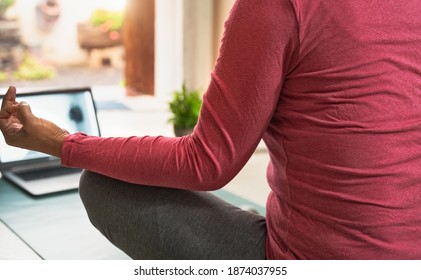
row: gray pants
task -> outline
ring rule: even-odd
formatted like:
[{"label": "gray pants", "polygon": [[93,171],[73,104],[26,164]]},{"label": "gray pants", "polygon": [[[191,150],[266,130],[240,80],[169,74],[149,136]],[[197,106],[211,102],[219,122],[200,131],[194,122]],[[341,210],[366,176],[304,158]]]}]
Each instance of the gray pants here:
[{"label": "gray pants", "polygon": [[265,259],[266,226],[265,217],[242,210],[226,202],[207,192],[198,192],[164,188],[140,186],[112,179],[86,170],[81,177],[80,188],[80,194],[91,222],[112,243],[134,259]]}]

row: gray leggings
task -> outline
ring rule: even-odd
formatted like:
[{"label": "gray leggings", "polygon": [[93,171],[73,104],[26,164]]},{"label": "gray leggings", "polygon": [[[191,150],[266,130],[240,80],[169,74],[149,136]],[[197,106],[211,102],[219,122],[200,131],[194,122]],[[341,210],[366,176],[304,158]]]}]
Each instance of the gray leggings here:
[{"label": "gray leggings", "polygon": [[140,186],[120,181],[91,172],[85,171],[81,177],[80,188],[80,194],[91,222],[112,243],[134,259],[265,259],[266,226],[265,217],[242,210],[226,202],[207,192],[198,192],[164,188]]}]

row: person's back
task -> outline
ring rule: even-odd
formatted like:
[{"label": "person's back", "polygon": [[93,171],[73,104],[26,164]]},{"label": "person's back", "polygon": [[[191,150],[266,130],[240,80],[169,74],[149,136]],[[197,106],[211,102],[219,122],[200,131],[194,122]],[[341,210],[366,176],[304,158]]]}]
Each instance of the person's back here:
[{"label": "person's back", "polygon": [[281,258],[338,259],[394,259],[421,258],[421,142],[421,2],[417,0],[402,1],[390,0],[375,1],[357,0],[336,1],[328,0],[290,0],[298,23],[299,52],[285,79],[279,103],[269,128],[264,137],[273,160],[268,171],[269,183],[276,194],[269,199],[268,224],[269,232],[269,258]]}]

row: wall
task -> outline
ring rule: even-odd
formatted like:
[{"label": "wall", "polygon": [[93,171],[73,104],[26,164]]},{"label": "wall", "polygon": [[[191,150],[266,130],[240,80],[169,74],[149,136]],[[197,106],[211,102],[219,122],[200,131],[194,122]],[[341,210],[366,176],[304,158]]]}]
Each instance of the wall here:
[{"label": "wall", "polygon": [[187,87],[193,89],[206,90],[210,77],[210,73],[213,67],[212,52],[213,14],[213,0],[184,0],[184,77]]},{"label": "wall", "polygon": [[203,92],[207,89],[217,53],[220,45],[220,40],[223,30],[223,24],[234,1],[235,0],[156,0],[156,43],[155,88],[156,96],[168,99],[174,90],[181,89],[182,83],[185,82],[189,88],[199,89]]},{"label": "wall", "polygon": [[155,71],[155,94],[158,98],[169,99],[173,91],[180,89],[184,79],[183,54],[183,0],[156,0],[155,5]]},{"label": "wall", "polygon": [[224,29],[224,24],[229,15],[229,11],[230,11],[235,1],[236,0],[213,0],[214,7],[213,30],[213,53],[212,60],[215,62],[219,51],[220,43],[220,42],[222,38]]}]

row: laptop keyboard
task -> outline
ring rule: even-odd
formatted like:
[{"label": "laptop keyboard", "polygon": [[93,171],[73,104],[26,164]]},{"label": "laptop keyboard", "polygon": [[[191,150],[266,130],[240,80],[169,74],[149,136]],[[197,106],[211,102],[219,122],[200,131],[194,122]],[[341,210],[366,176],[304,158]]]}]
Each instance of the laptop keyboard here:
[{"label": "laptop keyboard", "polygon": [[82,169],[76,168],[56,167],[40,170],[26,171],[14,173],[22,179],[26,181],[30,181],[35,180],[44,179],[57,176],[78,173],[82,172]]}]

